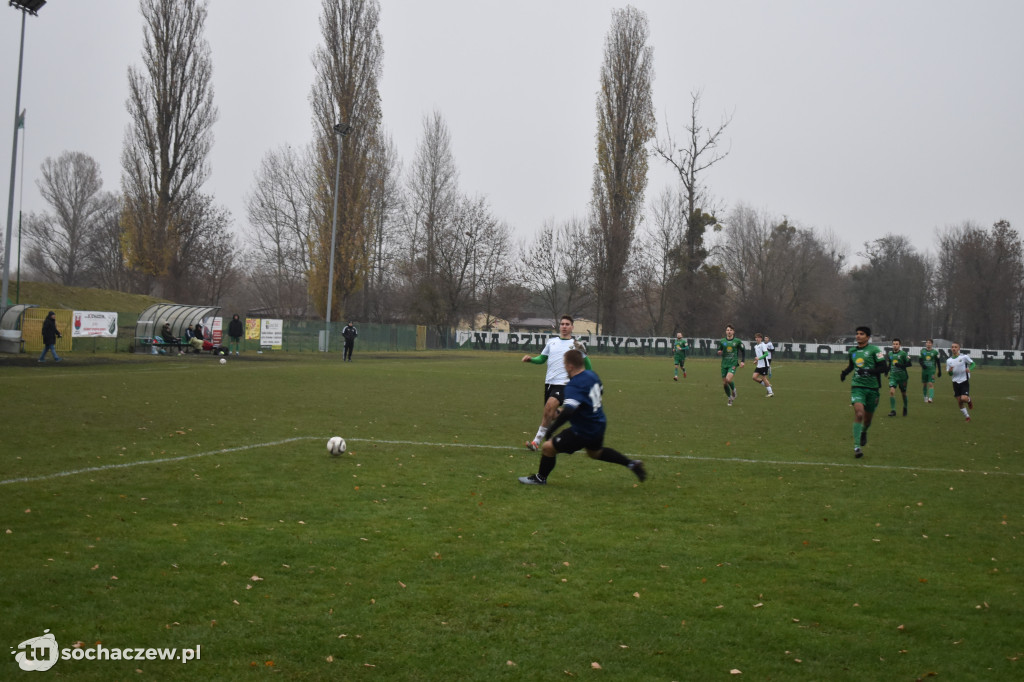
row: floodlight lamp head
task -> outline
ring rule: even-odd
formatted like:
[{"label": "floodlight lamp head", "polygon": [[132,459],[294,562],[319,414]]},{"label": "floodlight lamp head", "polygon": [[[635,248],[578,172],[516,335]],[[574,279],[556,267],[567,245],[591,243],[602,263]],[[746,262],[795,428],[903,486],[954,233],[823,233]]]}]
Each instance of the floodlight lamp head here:
[{"label": "floodlight lamp head", "polygon": [[46,0],[9,0],[9,5],[35,16],[38,15],[38,11],[46,4]]},{"label": "floodlight lamp head", "polygon": [[340,135],[345,136],[350,133],[352,128],[350,124],[346,122],[342,122],[334,125],[334,131]]}]

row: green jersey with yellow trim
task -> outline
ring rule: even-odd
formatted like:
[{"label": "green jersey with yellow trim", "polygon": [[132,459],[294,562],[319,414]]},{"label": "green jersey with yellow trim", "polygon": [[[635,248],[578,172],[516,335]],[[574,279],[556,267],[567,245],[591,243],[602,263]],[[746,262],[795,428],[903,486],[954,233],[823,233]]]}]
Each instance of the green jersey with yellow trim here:
[{"label": "green jersey with yellow trim", "polygon": [[907,380],[907,369],[912,365],[908,353],[904,348],[899,351],[890,351],[889,355],[890,369],[890,377],[903,380]]},{"label": "green jersey with yellow trim", "polygon": [[721,366],[724,368],[738,365],[741,356],[745,355],[744,343],[739,339],[735,338],[731,339],[721,338],[718,343],[718,350],[722,352]]},{"label": "green jersey with yellow trim", "polygon": [[934,373],[938,367],[939,353],[937,349],[921,349],[919,361],[923,372],[928,373]]},{"label": "green jersey with yellow trim", "polygon": [[873,370],[877,366],[886,364],[886,354],[880,347],[868,343],[864,348],[855,347],[849,351],[849,358],[853,365],[854,371],[851,386],[861,388],[878,389],[882,383],[879,375],[865,373],[861,375],[860,370]]}]

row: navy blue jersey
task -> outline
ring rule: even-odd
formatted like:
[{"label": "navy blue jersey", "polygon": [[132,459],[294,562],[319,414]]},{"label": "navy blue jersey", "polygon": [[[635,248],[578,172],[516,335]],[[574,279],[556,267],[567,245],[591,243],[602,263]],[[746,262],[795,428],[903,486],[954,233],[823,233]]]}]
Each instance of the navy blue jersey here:
[{"label": "navy blue jersey", "polygon": [[569,419],[571,425],[574,431],[583,436],[595,437],[603,434],[606,426],[606,418],[602,408],[602,400],[603,386],[597,374],[591,370],[584,370],[571,378],[565,388],[564,397],[564,404],[575,408]]}]

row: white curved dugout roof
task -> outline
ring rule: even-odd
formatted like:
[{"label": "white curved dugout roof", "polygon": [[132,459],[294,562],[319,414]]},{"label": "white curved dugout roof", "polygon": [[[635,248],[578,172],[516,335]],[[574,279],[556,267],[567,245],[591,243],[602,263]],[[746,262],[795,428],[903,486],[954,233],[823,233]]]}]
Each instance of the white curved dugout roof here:
[{"label": "white curved dugout roof", "polygon": [[216,316],[221,308],[217,306],[200,306],[176,304],[156,304],[147,308],[140,314],[137,322],[135,336],[136,340],[151,338],[159,333],[165,322],[170,323],[172,332],[177,338],[182,338],[187,327],[195,324],[208,317]]}]

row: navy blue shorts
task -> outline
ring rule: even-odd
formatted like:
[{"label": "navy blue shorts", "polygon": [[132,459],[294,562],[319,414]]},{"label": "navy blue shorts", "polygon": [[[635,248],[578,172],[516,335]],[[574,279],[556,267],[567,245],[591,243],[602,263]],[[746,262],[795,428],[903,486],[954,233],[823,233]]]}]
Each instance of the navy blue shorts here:
[{"label": "navy blue shorts", "polygon": [[554,437],[551,441],[556,451],[560,453],[572,453],[584,448],[590,450],[600,450],[603,446],[603,440],[604,432],[594,436],[583,436],[570,428],[562,431]]}]

